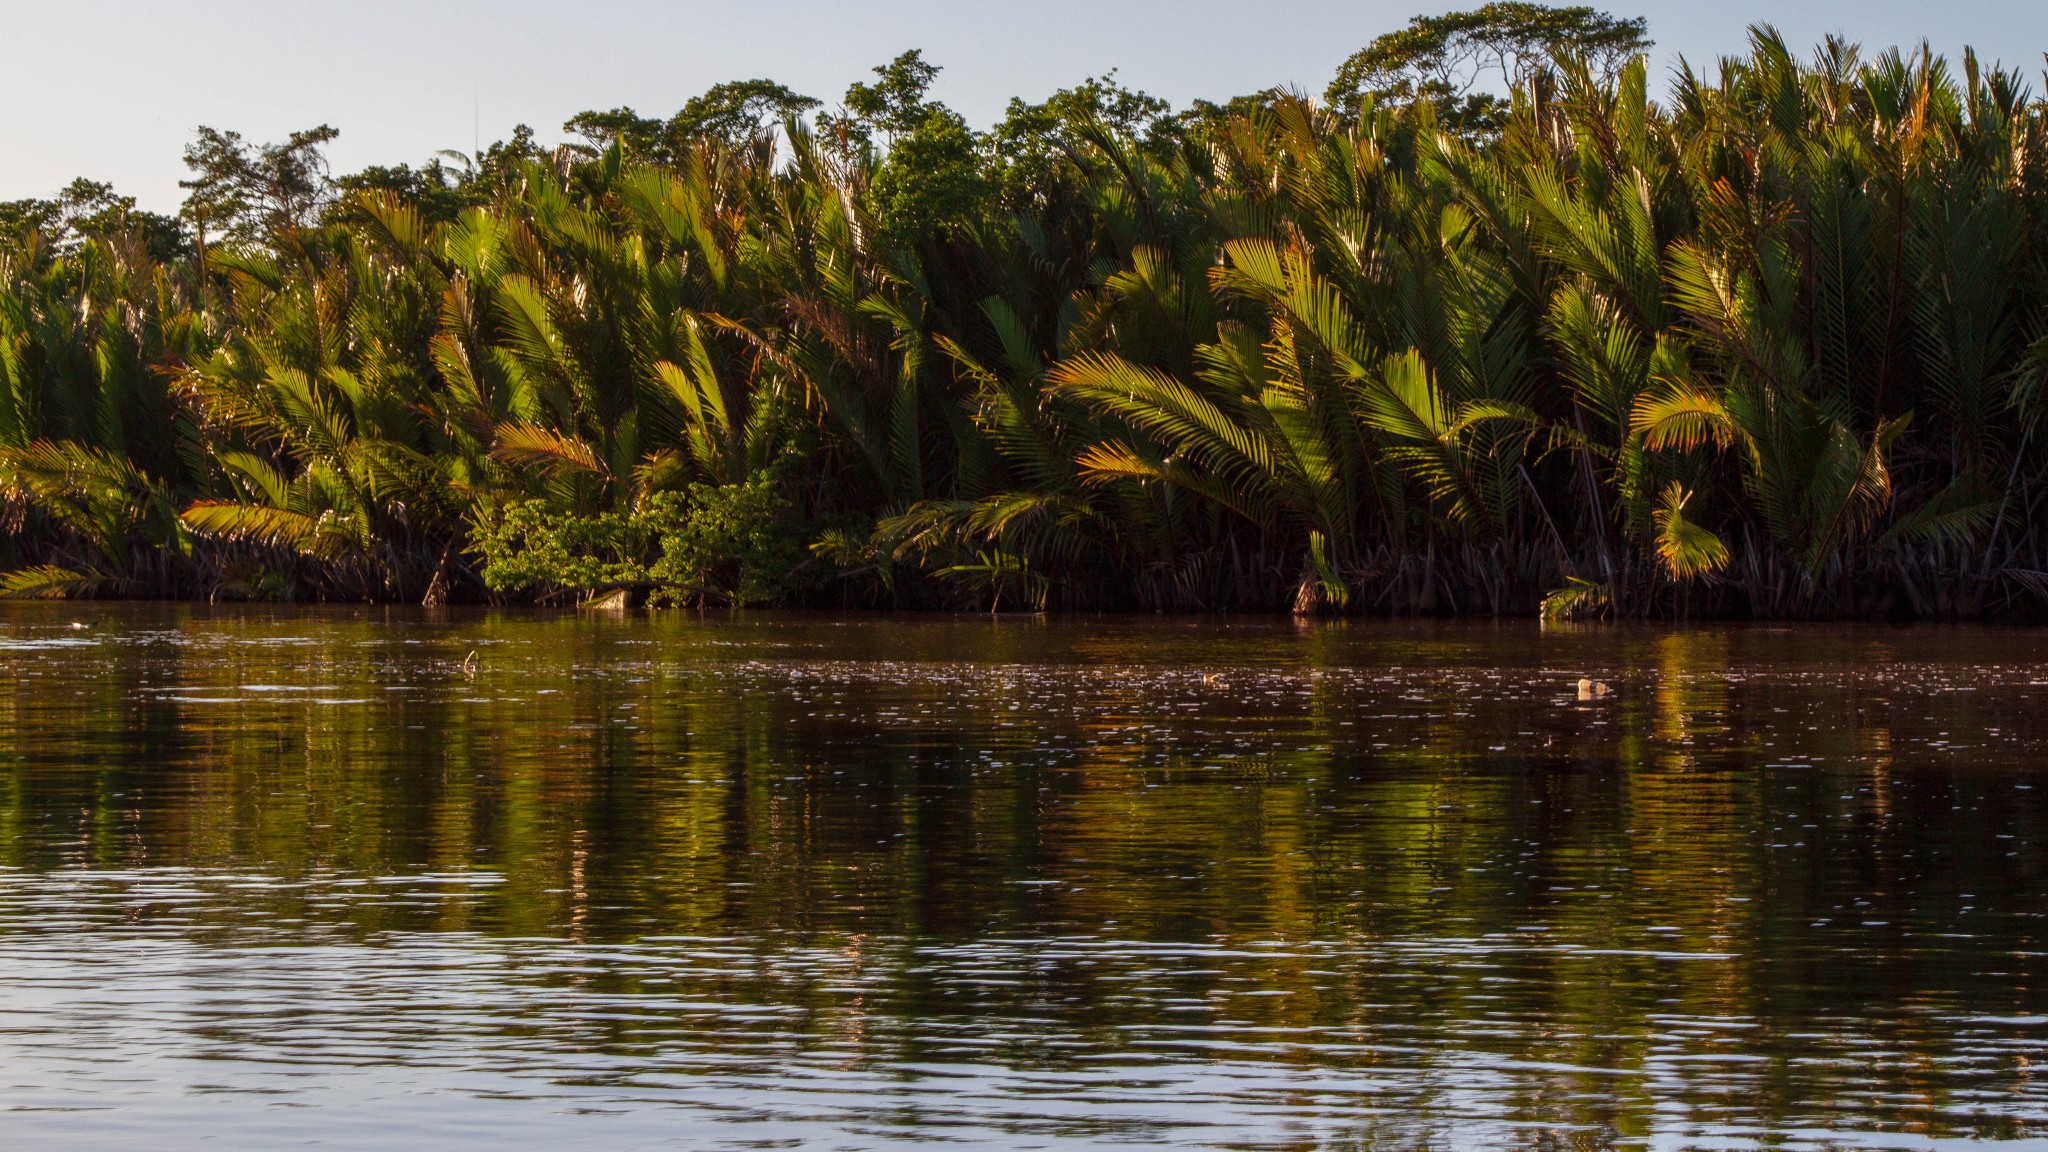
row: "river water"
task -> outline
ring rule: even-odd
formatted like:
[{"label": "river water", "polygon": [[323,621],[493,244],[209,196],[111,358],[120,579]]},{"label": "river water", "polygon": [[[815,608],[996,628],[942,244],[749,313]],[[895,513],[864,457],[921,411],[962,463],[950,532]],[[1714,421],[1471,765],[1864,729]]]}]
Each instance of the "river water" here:
[{"label": "river water", "polygon": [[[0,1143],[11,1148],[885,1148],[1802,1149],[2048,1147],[2048,633],[1965,629],[1539,628],[1531,624],[759,615],[632,617],[74,605],[13,605],[0,614]],[[1581,702],[1581,677],[1613,687]]]}]

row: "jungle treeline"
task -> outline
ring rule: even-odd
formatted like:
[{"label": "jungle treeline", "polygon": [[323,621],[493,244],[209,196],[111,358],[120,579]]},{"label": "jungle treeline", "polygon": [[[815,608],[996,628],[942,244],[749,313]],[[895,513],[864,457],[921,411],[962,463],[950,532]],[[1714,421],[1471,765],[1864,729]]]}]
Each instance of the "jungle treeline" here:
[{"label": "jungle treeline", "polygon": [[266,146],[206,128],[187,152],[191,197],[178,217],[152,215],[89,180],[50,200],[0,205],[0,587],[7,595],[560,603],[610,591],[657,604],[1843,618],[2029,616],[2047,609],[2048,109],[2020,70],[1831,41],[1806,54],[1759,27],[1747,55],[1653,77],[1642,23],[1583,10],[1495,4],[1416,22],[1359,52],[1324,94],[1280,90],[1177,111],[1106,76],[1011,111],[986,133],[929,96],[937,68],[908,52],[830,107],[763,80],[719,85],[665,120],[618,108],[572,119],[569,144],[544,148],[527,130],[478,154],[336,176],[323,161],[324,126]]}]

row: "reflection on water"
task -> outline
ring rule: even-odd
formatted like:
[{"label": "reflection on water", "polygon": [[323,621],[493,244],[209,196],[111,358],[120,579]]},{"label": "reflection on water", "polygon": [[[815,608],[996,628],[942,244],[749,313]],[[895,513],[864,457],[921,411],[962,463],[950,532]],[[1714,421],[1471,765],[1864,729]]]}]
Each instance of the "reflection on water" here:
[{"label": "reflection on water", "polygon": [[[2035,633],[1952,630],[1539,630],[1527,625],[808,617],[612,618],[14,606],[0,620],[0,1134],[10,1146],[253,1147],[874,1147],[939,1140],[966,1147],[1601,1148],[2048,1148],[2047,671]],[[1613,697],[1578,702],[1581,675],[1613,683]]]}]

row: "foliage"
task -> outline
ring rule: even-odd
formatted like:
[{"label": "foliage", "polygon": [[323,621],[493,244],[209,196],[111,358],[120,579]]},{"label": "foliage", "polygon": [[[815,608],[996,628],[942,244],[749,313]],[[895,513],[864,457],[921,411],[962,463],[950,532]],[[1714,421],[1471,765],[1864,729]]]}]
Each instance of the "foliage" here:
[{"label": "foliage", "polygon": [[415,169],[412,165],[374,166],[336,178],[332,184],[341,198],[329,208],[329,219],[344,219],[352,200],[350,193],[388,194],[404,201],[432,223],[448,223],[456,219],[464,209],[481,206],[488,198],[480,182],[444,162],[447,157],[435,157]]},{"label": "foliage", "polygon": [[847,113],[857,122],[880,129],[895,136],[915,131],[929,120],[933,106],[923,98],[942,69],[923,60],[921,50],[909,50],[887,65],[872,69],[877,78],[873,83],[856,83],[850,86],[843,101]]},{"label": "foliage", "polygon": [[240,244],[255,244],[277,234],[307,227],[315,222],[332,193],[328,167],[321,149],[339,135],[339,130],[325,125],[292,133],[285,142],[252,146],[239,133],[200,126],[195,142],[186,148],[184,158],[194,177],[180,184],[189,190],[183,214],[194,223],[203,243],[210,230]]},{"label": "foliage", "polygon": [[[1413,18],[1405,28],[1381,36],[1343,62],[1325,97],[1333,107],[1355,118],[1367,104],[1423,102],[1433,106],[1440,123],[1468,130],[1496,129],[1508,111],[1507,92],[1526,91],[1549,62],[1570,54],[1610,79],[1620,66],[1649,49],[1645,20],[1617,18],[1584,6],[1557,8],[1514,0],[1495,0],[1476,9]],[[1497,90],[1474,91],[1481,82],[1497,76]]]},{"label": "foliage", "polygon": [[130,235],[137,238],[154,261],[166,262],[183,257],[187,242],[182,223],[177,219],[137,209],[135,197],[119,196],[109,184],[79,177],[52,198],[0,202],[0,234],[18,247],[37,234],[45,243],[50,254],[72,254],[85,240]]},{"label": "foliage", "polygon": [[933,110],[924,121],[897,138],[885,162],[875,174],[869,189],[869,207],[882,234],[894,243],[909,245],[928,237],[952,235],[977,225],[988,201],[990,192],[973,135],[958,116],[945,110]]},{"label": "foliage", "polygon": [[689,101],[670,119],[643,117],[630,107],[581,112],[563,124],[563,130],[584,139],[586,155],[597,155],[616,142],[632,157],[667,164],[680,162],[692,146],[711,141],[733,149],[745,148],[783,122],[798,118],[822,103],[772,81],[757,79],[720,83]]},{"label": "foliage", "polygon": [[748,605],[770,603],[800,586],[807,557],[802,538],[790,529],[789,511],[780,498],[774,477],[762,473],[743,483],[726,485],[693,484],[683,493],[659,493],[652,498],[647,516],[661,553],[648,569],[649,576],[663,596],[676,600]]},{"label": "foliage", "polygon": [[1354,56],[1325,104],[1282,90],[1177,110],[1106,75],[1024,104],[985,134],[929,96],[938,68],[906,52],[828,112],[765,80],[716,86],[667,119],[621,109],[573,118],[574,144],[550,148],[525,129],[475,155],[330,176],[320,128],[268,146],[206,129],[195,146],[190,248],[101,184],[0,208],[0,594],[510,601],[624,588],[674,602],[1317,612],[1977,616],[2048,608],[2048,438],[2039,426],[2048,376],[2048,108],[2015,72],[1828,41],[1804,64],[1766,27],[1710,77],[1686,68],[1653,97],[1640,22],[1589,11],[1499,4],[1418,23]]},{"label": "foliage", "polygon": [[500,592],[551,588],[584,592],[649,583],[643,555],[648,549],[645,527],[636,516],[618,513],[564,516],[537,500],[512,503],[473,529],[473,545],[484,561],[482,572],[487,587]]},{"label": "foliage", "polygon": [[806,559],[801,538],[792,533],[773,476],[764,473],[733,485],[694,484],[682,491],[657,492],[633,510],[565,516],[542,501],[515,501],[481,518],[473,533],[473,546],[483,561],[482,576],[487,586],[498,593],[557,590],[586,594],[618,588],[649,590],[655,602],[749,605],[771,602],[790,589]]},{"label": "foliage", "polygon": [[685,103],[665,127],[671,140],[708,138],[732,147],[743,146],[774,125],[796,119],[819,107],[821,102],[767,79],[721,82]]}]

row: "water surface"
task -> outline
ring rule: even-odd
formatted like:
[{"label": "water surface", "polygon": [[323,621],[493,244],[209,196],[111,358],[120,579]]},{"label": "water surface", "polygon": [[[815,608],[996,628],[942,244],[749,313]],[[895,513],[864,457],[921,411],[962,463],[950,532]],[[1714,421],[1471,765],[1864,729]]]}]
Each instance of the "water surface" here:
[{"label": "water surface", "polygon": [[[638,1148],[1147,1147],[1422,1149],[2048,1148],[2048,662],[2048,633],[1955,629],[1540,629],[1528,624],[794,616],[642,617],[28,604],[0,613],[0,1138],[10,1147]],[[1581,676],[1611,683],[1613,696],[1581,703]]]}]

